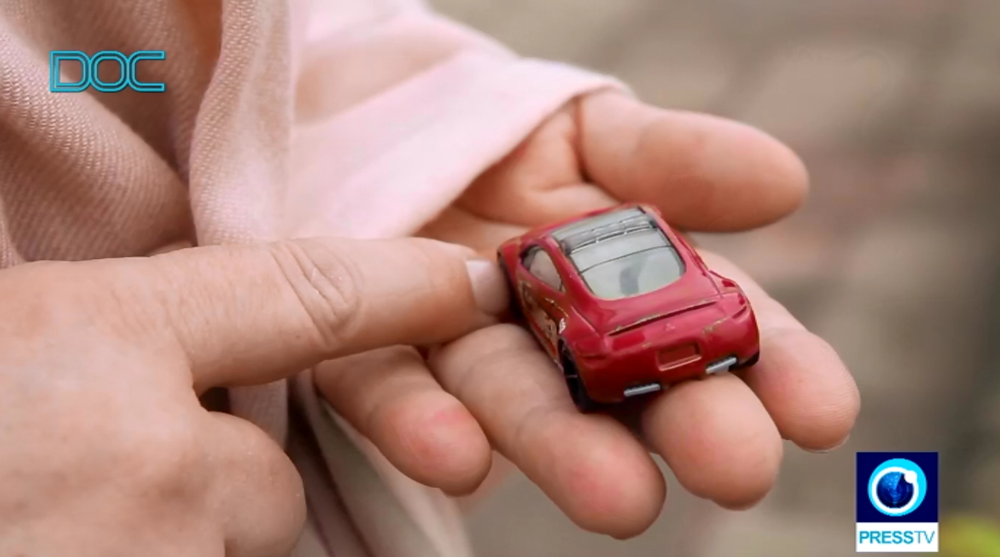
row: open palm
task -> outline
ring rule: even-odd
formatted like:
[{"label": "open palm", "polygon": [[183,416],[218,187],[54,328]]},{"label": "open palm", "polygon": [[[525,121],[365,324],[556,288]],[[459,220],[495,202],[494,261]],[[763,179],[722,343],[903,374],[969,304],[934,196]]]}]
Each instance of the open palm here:
[{"label": "open palm", "polygon": [[[851,430],[860,405],[856,385],[833,349],[805,328],[738,268],[716,254],[702,253],[709,266],[738,281],[752,301],[761,331],[761,363],[744,373],[682,383],[615,416],[580,414],[574,407],[559,371],[526,331],[511,325],[492,325],[433,352],[428,361],[416,350],[403,347],[361,357],[352,364],[370,369],[369,373],[347,373],[342,365],[329,365],[317,375],[317,384],[333,405],[375,442],[394,465],[418,481],[458,494],[473,490],[488,473],[493,449],[514,463],[581,527],[619,537],[637,535],[650,525],[663,507],[667,487],[648,451],[660,453],[685,489],[728,508],[745,508],[759,501],[773,486],[782,456],[782,437],[808,450],[827,450],[841,444]],[[627,201],[654,204],[674,226],[691,231],[740,231],[770,223],[792,212],[804,198],[808,179],[801,163],[788,149],[758,130],[709,116],[659,110],[617,93],[598,93],[573,102],[541,126],[515,152],[481,176],[456,203],[423,230],[420,235],[466,245],[491,258],[500,243],[533,227]]]}]

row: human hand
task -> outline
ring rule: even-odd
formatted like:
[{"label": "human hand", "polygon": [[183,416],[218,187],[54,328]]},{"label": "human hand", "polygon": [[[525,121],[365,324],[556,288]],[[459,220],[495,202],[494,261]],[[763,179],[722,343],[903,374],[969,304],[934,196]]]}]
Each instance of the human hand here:
[{"label": "human hand", "polygon": [[494,321],[490,313],[507,302],[499,275],[489,275],[492,264],[466,262],[470,250],[429,240],[353,241],[313,239],[257,246],[186,249],[155,257],[67,263],[32,263],[0,271],[0,555],[66,555],[102,557],[146,555],[251,557],[286,554],[297,538],[305,512],[301,480],[281,448],[250,422],[202,409],[197,396],[211,387],[259,384],[282,378],[329,358],[387,345],[440,343]]},{"label": "human hand", "polygon": [[[740,282],[755,308],[761,332],[762,360],[747,372],[684,383],[645,401],[640,410],[628,416],[581,415],[573,406],[560,372],[525,330],[503,324],[480,330],[444,348],[427,363],[414,351],[400,347],[324,364],[315,378],[321,390],[350,422],[376,442],[390,461],[413,478],[456,494],[473,490],[489,471],[491,446],[512,461],[582,528],[623,538],[641,533],[657,518],[665,501],[665,482],[647,449],[662,455],[683,488],[733,510],[754,505],[773,487],[783,452],[782,437],[814,452],[831,449],[845,441],[859,410],[859,396],[852,378],[830,346],[807,330],[744,273],[717,255],[702,253],[710,267]],[[533,227],[624,202],[645,202],[659,207],[668,221],[685,230],[737,231],[769,224],[794,210],[806,195],[807,175],[801,163],[786,147],[752,128],[708,116],[655,109],[613,92],[584,96],[547,121],[511,155],[481,176],[453,206],[420,233],[425,236],[465,244],[491,257],[500,243]],[[346,393],[367,393],[360,401]]]}]

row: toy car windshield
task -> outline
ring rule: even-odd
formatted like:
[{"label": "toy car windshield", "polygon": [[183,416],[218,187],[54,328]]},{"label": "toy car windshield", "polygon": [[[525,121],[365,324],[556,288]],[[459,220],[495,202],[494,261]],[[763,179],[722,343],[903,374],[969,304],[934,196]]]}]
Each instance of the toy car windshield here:
[{"label": "toy car windshield", "polygon": [[611,300],[641,295],[666,287],[679,279],[685,273],[685,266],[677,251],[652,217],[637,207],[603,214],[567,225],[552,232],[553,237],[576,268],[589,289],[599,298]]}]

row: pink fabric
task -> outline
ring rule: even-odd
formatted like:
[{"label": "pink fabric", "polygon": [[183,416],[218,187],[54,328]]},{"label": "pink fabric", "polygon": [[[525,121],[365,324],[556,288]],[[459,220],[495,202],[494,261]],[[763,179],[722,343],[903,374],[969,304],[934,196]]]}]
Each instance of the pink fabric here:
[{"label": "pink fabric", "polygon": [[[176,242],[195,244],[245,243],[294,236],[333,235],[372,238],[410,235],[450,204],[478,174],[509,152],[548,115],[576,94],[617,85],[613,80],[564,65],[520,58],[491,40],[430,13],[417,1],[397,0],[150,0],[141,2],[34,0],[0,3],[0,268],[45,258],[73,260],[148,254]],[[341,556],[468,556],[458,511],[448,499],[403,477],[317,398],[307,373],[295,379],[294,400],[303,409],[316,444],[297,431],[290,448],[306,479],[311,512],[310,529],[299,550]],[[167,83],[165,93],[48,93],[48,51],[81,50],[89,53],[104,50],[166,50],[167,60],[140,65],[143,81]],[[289,388],[283,383],[232,391],[233,410],[284,442],[288,432]]]}]

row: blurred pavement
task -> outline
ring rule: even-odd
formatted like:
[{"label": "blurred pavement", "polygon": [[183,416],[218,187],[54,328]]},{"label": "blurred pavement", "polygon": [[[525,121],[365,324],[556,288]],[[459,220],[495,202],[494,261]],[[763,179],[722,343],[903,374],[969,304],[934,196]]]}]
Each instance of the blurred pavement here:
[{"label": "blurred pavement", "polygon": [[862,416],[848,446],[832,455],[810,455],[789,447],[778,489],[756,509],[743,513],[723,512],[684,493],[674,481],[665,514],[644,537],[624,543],[578,531],[524,477],[515,477],[469,519],[480,557],[664,557],[826,557],[854,555],[853,452],[860,450],[941,450],[943,511],[969,508],[1000,517],[1000,253],[1000,1],[915,0],[431,0],[440,10],[490,33],[524,54],[576,63],[616,75],[633,86],[644,100],[666,107],[705,111],[755,124],[791,145],[805,160],[812,174],[813,192],[804,210],[784,223],[742,236],[703,238],[703,243],[741,264],[811,328],[834,344],[857,377],[865,404]]}]

